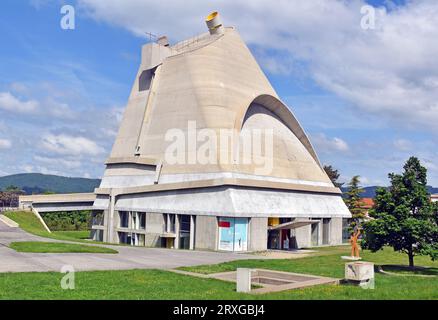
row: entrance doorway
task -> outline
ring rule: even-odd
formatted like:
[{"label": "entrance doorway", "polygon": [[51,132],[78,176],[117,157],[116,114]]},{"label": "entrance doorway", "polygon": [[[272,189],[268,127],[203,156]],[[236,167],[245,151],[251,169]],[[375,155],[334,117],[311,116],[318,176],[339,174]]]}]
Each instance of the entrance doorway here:
[{"label": "entrance doorway", "polygon": [[269,249],[286,250],[293,249],[293,245],[294,241],[293,241],[291,236],[292,232],[290,227],[286,226],[283,228],[276,229],[278,226],[286,224],[292,221],[292,218],[268,218],[268,244],[267,248]]}]

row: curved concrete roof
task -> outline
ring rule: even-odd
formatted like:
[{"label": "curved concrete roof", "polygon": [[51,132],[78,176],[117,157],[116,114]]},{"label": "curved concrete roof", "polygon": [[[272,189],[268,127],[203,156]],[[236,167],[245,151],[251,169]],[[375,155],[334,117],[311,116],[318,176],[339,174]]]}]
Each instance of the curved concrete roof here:
[{"label": "curved concrete roof", "polygon": [[[165,153],[172,141],[166,141],[166,133],[176,129],[188,136],[188,122],[195,123],[197,130],[206,129],[213,130],[219,136],[221,130],[226,129],[234,130],[238,133],[244,128],[270,128],[274,130],[274,170],[266,176],[302,181],[310,181],[334,187],[321,167],[315,151],[304,131],[293,114],[284,103],[279,100],[278,96],[249,50],[236,31],[232,28],[225,28],[225,34],[212,36],[203,35],[201,40],[171,48],[164,47],[157,44],[148,44],[143,49],[143,57],[119,131],[108,162],[107,172],[111,172],[111,166],[118,163],[131,163],[144,164],[162,163],[161,175],[196,174],[206,174],[224,172],[254,174],[255,165],[246,166],[234,163],[222,163],[218,151],[216,163],[202,165],[198,163],[170,164],[165,162]],[[142,88],[140,77],[153,67],[152,78],[146,88]],[[186,146],[185,154],[187,159],[197,152],[197,147]],[[134,175],[136,171],[131,170],[128,174]]]}]

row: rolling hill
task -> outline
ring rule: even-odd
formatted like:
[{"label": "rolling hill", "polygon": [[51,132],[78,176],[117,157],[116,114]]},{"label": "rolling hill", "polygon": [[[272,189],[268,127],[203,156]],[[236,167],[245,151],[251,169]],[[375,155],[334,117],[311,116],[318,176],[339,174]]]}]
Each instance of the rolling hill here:
[{"label": "rolling hill", "polygon": [[[100,179],[92,179],[72,177],[68,177],[53,175],[48,175],[36,173],[25,173],[21,174],[18,174],[0,177],[0,190],[3,190],[7,187],[12,185],[20,188],[28,194],[40,194],[49,191],[56,193],[70,193],[93,192],[100,184]],[[362,188],[366,191],[362,195],[362,197],[372,198],[374,197],[377,186],[370,186]],[[430,186],[428,188],[430,193],[434,194],[438,194],[438,189]],[[348,188],[343,187],[341,191],[345,192]]]},{"label": "rolling hill", "polygon": [[52,175],[48,175],[36,173],[25,173],[21,174],[17,174],[0,177],[0,191],[12,185],[18,187],[27,193],[25,194],[40,194],[48,191],[56,193],[70,193],[93,192],[94,188],[98,187],[100,183],[100,179],[91,179],[83,178],[67,177]]},{"label": "rolling hill", "polygon": [[[378,186],[370,186],[368,187],[363,187],[364,191],[365,189],[364,193],[361,194],[361,197],[366,198],[374,198],[376,193],[376,188],[377,190]],[[435,188],[431,186],[428,186],[428,191],[432,194],[438,194],[438,188]],[[346,187],[342,187],[341,189],[344,194],[347,190],[347,188]]]}]

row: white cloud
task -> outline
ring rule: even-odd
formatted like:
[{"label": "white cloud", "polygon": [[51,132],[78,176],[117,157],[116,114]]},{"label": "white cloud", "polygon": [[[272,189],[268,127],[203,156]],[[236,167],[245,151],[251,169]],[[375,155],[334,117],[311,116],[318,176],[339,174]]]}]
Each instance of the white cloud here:
[{"label": "white cloud", "polygon": [[50,158],[36,155],[32,158],[37,162],[52,166],[53,167],[60,166],[69,169],[73,169],[80,168],[81,166],[81,161],[80,161],[76,159],[68,159],[63,156],[62,158]]},{"label": "white cloud", "polygon": [[411,141],[404,139],[398,139],[394,141],[394,146],[397,150],[402,151],[411,151],[413,146]]},{"label": "white cloud", "polygon": [[45,102],[41,103],[45,110],[47,114],[49,114],[56,118],[65,119],[73,119],[75,116],[75,114],[71,109],[67,103],[61,103],[56,101],[51,98],[47,98]]},{"label": "white cloud", "polygon": [[9,92],[0,92],[0,109],[1,109],[12,112],[25,113],[32,113],[36,112],[39,106],[38,102],[34,100],[22,101],[20,100]]},{"label": "white cloud", "polygon": [[34,167],[31,165],[27,165],[29,164],[21,166],[21,169],[25,171],[27,173],[32,173],[34,171]]},{"label": "white cloud", "polygon": [[12,91],[21,94],[26,94],[28,93],[30,89],[29,88],[26,84],[19,82],[14,82],[9,85],[11,86],[9,86]]},{"label": "white cloud", "polygon": [[145,31],[161,34],[168,34],[171,38],[180,40],[194,34],[206,31],[203,21],[204,16],[214,9],[221,11],[225,25],[236,25],[245,40],[259,49],[281,51],[285,57],[278,61],[266,58],[262,59],[268,70],[282,74],[294,69],[290,62],[299,60],[307,65],[310,76],[322,87],[336,94],[362,110],[400,121],[413,128],[424,125],[435,131],[438,115],[438,43],[435,38],[438,27],[438,3],[434,0],[409,1],[403,6],[389,6],[390,10],[378,9],[376,29],[363,31],[360,22],[362,18],[360,8],[366,3],[362,0],[345,1],[323,0],[308,1],[294,0],[277,0],[274,5],[268,1],[257,0],[201,1],[163,1],[131,0],[127,1],[107,0],[78,0],[81,7],[94,19],[124,27],[137,35],[144,35]]},{"label": "white cloud", "polygon": [[95,142],[87,138],[79,136],[72,136],[64,134],[56,135],[52,134],[48,134],[43,137],[41,142],[41,146],[46,150],[57,154],[68,155],[98,155],[103,153],[104,149],[96,144]]},{"label": "white cloud", "polygon": [[327,153],[341,152],[345,153],[349,150],[349,146],[348,145],[345,141],[340,138],[336,137],[332,138],[325,137],[327,136],[321,133],[311,137],[313,138],[310,140],[313,142],[315,146],[316,152]]},{"label": "white cloud", "polygon": [[[2,109],[8,112],[15,113],[26,114],[46,119],[50,117],[61,119],[71,119],[75,117],[75,114],[67,103],[57,101],[49,96],[43,99],[29,99],[25,101],[21,99],[9,92],[0,92],[0,111]],[[25,84],[19,83],[13,83],[9,85],[13,91],[18,93],[22,93],[27,95],[31,93],[29,88]]]},{"label": "white cloud", "polygon": [[0,149],[7,149],[11,148],[12,144],[10,140],[6,139],[0,139]]}]

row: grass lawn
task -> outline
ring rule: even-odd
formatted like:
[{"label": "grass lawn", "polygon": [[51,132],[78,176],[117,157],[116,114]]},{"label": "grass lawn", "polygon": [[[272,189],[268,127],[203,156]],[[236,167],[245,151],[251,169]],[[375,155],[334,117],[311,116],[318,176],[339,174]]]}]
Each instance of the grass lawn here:
[{"label": "grass lawn", "polygon": [[[407,275],[403,270],[397,275],[376,274],[375,290],[366,290],[349,285],[326,285],[261,295],[252,295],[235,292],[235,284],[213,279],[204,279],[158,270],[125,270],[115,271],[76,272],[76,290],[62,290],[59,283],[64,274],[52,272],[36,273],[0,273],[0,299],[220,299],[357,299],[438,299],[438,276],[422,277]],[[349,255],[349,246],[317,248],[317,252],[308,258],[292,259],[246,260],[219,264],[180,268],[191,272],[210,273],[234,270],[239,267],[262,268],[343,278],[345,261],[339,256]],[[7,216],[19,223],[21,228],[29,232],[40,236],[62,240],[89,242],[81,238],[86,236],[84,232],[59,232],[49,233],[45,231],[37,218],[29,212],[8,212]],[[390,247],[376,253],[362,250],[361,255],[365,261],[371,261],[389,271],[397,271],[390,265],[407,265],[407,255],[394,252]],[[437,275],[438,261],[432,261],[427,257],[415,257],[416,266],[430,267],[423,274]]]},{"label": "grass lawn", "polygon": [[9,247],[19,252],[45,253],[109,253],[111,254],[118,253],[117,251],[112,249],[103,247],[78,244],[69,243],[47,242],[34,242],[30,241],[28,242],[12,242]]},{"label": "grass lawn", "polygon": [[10,211],[3,214],[18,223],[21,229],[35,235],[48,238],[80,242],[91,242],[88,240],[90,231],[54,231],[50,233],[46,231],[41,223],[38,219],[32,212],[20,211]]},{"label": "grass lawn", "polygon": [[[297,259],[281,259],[259,260],[247,260],[230,262],[213,265],[206,265],[190,267],[182,267],[181,270],[203,273],[205,274],[229,271],[234,271],[237,267],[260,268],[269,268],[282,271],[287,271],[301,273],[310,273],[318,275],[340,278],[344,275],[343,265],[348,261],[339,258],[344,255],[349,255],[350,249],[348,246],[339,246],[333,247],[318,248],[318,252],[314,255],[315,256]],[[386,248],[375,253],[373,253],[367,250],[361,251],[361,256],[363,260],[373,262],[377,265],[408,265],[408,255],[395,252],[390,248]],[[416,266],[431,267],[432,271],[438,269],[438,261],[432,261],[429,257],[423,256],[419,256],[414,258]]]},{"label": "grass lawn", "polygon": [[88,230],[84,230],[86,231],[52,231],[53,234],[58,237],[66,238],[70,238],[76,240],[90,240],[90,231]]},{"label": "grass lawn", "polygon": [[[76,272],[75,290],[62,290],[59,283],[64,274],[51,272],[43,273],[6,273],[0,274],[0,299],[220,299],[332,299],[438,299],[438,277],[395,276],[380,274],[376,274],[375,290],[366,290],[349,285],[326,285],[261,295],[252,295],[235,292],[235,284],[213,279],[204,279],[158,270],[126,270],[117,271]],[[349,251],[348,247],[335,247],[330,255],[330,249],[323,248],[323,255],[296,259],[270,260],[246,260],[207,266],[192,267],[182,269],[207,273],[220,271],[233,270],[237,267],[254,267],[313,274],[342,278],[344,273],[344,261],[339,257]],[[391,248],[377,253],[361,252],[365,260],[385,265],[406,264],[407,259],[405,255],[394,253]],[[415,261],[418,265],[428,266],[437,268],[438,264],[425,257],[417,257]]]}]

